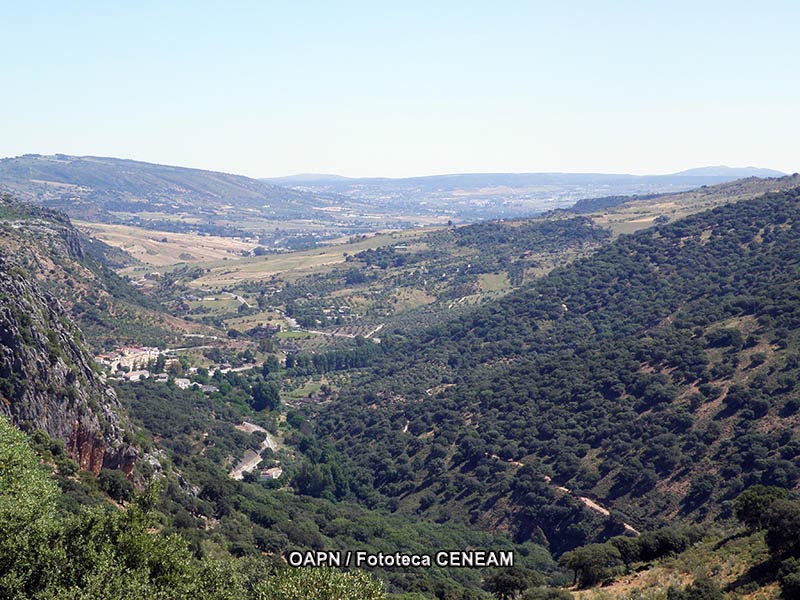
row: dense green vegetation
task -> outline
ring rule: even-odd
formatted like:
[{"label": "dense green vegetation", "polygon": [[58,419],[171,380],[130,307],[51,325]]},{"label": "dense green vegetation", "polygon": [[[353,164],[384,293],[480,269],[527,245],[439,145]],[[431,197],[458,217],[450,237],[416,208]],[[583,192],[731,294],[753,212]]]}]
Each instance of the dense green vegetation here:
[{"label": "dense green vegetation", "polygon": [[[318,409],[317,429],[366,470],[381,493],[403,512],[419,512],[431,519],[460,517],[479,525],[500,516],[520,540],[548,540],[553,550],[562,551],[613,532],[614,518],[649,526],[660,524],[659,514],[672,511],[692,519],[707,519],[724,512],[725,503],[746,487],[758,483],[792,488],[800,475],[795,390],[800,372],[797,356],[800,321],[796,283],[800,269],[800,209],[797,191],[728,206],[621,239],[588,258],[556,271],[523,290],[418,337],[395,340],[395,349],[339,394],[339,400]],[[617,509],[608,527],[588,526],[584,511],[563,505],[565,498],[544,481],[546,475],[565,487],[598,496]]]},{"label": "dense green vegetation", "polygon": [[[281,310],[307,328],[343,327],[356,319],[346,294],[362,295],[370,331],[381,317],[380,341],[354,336],[327,346],[296,346],[280,362],[273,353],[256,369],[240,372],[189,371],[186,359],[157,368],[211,387],[182,390],[170,382],[115,383],[118,396],[140,428],[125,435],[142,450],[132,482],[119,471],[103,469],[96,478],[78,468],[61,443],[33,431],[28,442],[3,421],[0,427],[0,585],[8,597],[288,598],[313,597],[565,598],[564,586],[596,586],[697,547],[708,529],[690,525],[741,520],[748,536],[762,537],[769,559],[726,589],[700,576],[665,593],[672,600],[715,598],[748,585],[779,584],[788,599],[800,586],[800,509],[791,492],[800,482],[799,399],[800,363],[800,192],[794,191],[720,208],[609,243],[609,234],[584,217],[481,224],[432,232],[415,248],[388,244],[350,256],[344,264],[284,285],[249,282],[236,290],[255,302],[230,302],[238,318]],[[291,550],[354,550],[389,553],[471,548],[515,551],[515,569],[375,569],[371,574],[283,569],[280,556]],[[95,341],[108,329],[104,301],[148,308],[147,301],[92,255],[68,264],[79,290],[64,295]],[[229,328],[230,346],[205,348],[199,360],[251,362],[304,335],[245,320],[241,330]],[[513,291],[501,300],[465,305],[460,300],[481,296],[485,276],[502,278]],[[394,308],[398,290],[425,294],[430,305],[408,309],[409,326]],[[528,276],[545,260],[584,255],[597,251],[532,282]],[[263,462],[239,481],[228,475],[248,450],[259,454]],[[203,275],[200,268],[180,268],[163,278],[162,289]],[[264,448],[265,432],[243,433],[242,420],[264,428],[278,441],[277,449]],[[280,465],[284,473],[276,480],[258,477],[261,469]],[[78,264],[87,269],[104,293],[81,280]],[[47,336],[52,361],[59,357],[59,340]],[[6,219],[29,218],[8,202]],[[221,327],[226,320],[215,314],[208,322]],[[70,238],[54,249],[70,253]],[[18,314],[23,339],[27,320]]]},{"label": "dense green vegetation", "polygon": [[573,573],[573,583],[579,583],[581,587],[591,587],[599,584],[604,580],[622,571],[630,572],[634,562],[657,560],[666,556],[679,554],[701,538],[702,531],[696,528],[677,527],[673,526],[645,533],[639,537],[617,536],[602,544],[590,544],[562,554],[559,560],[559,564]]},{"label": "dense green vegetation", "polygon": [[797,597],[800,592],[800,501],[789,498],[785,489],[769,486],[758,485],[749,489],[736,500],[735,507],[737,517],[752,530],[764,531],[766,543],[770,553],[770,563],[765,570],[769,576],[777,572],[784,598],[789,599]]},{"label": "dense green vegetation", "polygon": [[158,493],[155,487],[139,495],[123,512],[111,506],[86,507],[76,514],[60,513],[57,507],[60,492],[26,442],[25,436],[0,416],[0,596],[11,599],[96,599],[119,600],[131,598],[172,599],[208,598],[221,600],[246,598],[277,600],[307,598],[330,600],[343,597],[367,600],[384,598],[380,582],[362,573],[287,571],[275,561],[267,559],[195,558],[183,537],[165,533],[155,510]]},{"label": "dense green vegetation", "polygon": [[[504,534],[493,534],[458,524],[433,524],[411,516],[392,514],[381,506],[382,501],[362,472],[332,446],[312,438],[309,424],[292,411],[288,415],[287,422],[276,427],[275,413],[268,411],[254,412],[235,396],[263,379],[263,373],[243,374],[230,373],[215,379],[221,392],[209,394],[150,382],[118,385],[118,394],[133,416],[159,439],[158,446],[167,451],[159,456],[159,470],[169,478],[157,508],[165,531],[179,533],[197,556],[215,556],[222,552],[245,557],[267,553],[280,555],[291,550],[361,550],[377,553],[409,552],[422,554],[441,549],[479,548],[514,551],[517,563],[528,571],[552,574],[556,566],[545,549],[534,543],[515,544]],[[480,570],[431,568],[427,569],[378,569],[370,571],[385,581],[389,592],[413,591],[436,597],[484,598]],[[244,416],[277,432],[286,446],[265,460],[279,459],[285,472],[281,480],[260,482],[257,477],[245,477],[244,482],[228,479],[227,470],[244,449],[258,444],[261,438],[250,436],[232,428]],[[144,449],[156,448],[153,438],[139,440]],[[152,465],[141,463],[142,473],[151,474]],[[225,383],[235,382],[225,394]]]},{"label": "dense green vegetation", "polygon": [[[297,450],[293,486],[298,492],[451,523],[454,519],[487,529],[503,522],[518,543],[541,542],[566,562],[585,543],[597,540],[602,545],[578,552],[584,563],[602,555],[605,565],[623,564],[639,554],[621,535],[624,520],[641,529],[664,523],[658,515],[669,511],[696,521],[731,515],[730,501],[749,485],[760,484],[792,487],[798,480],[795,388],[798,375],[795,282],[798,274],[799,213],[796,194],[784,194],[726,207],[620,240],[571,266],[559,270],[500,301],[412,337],[398,330],[384,338],[381,353],[371,356],[368,368],[323,405],[310,411],[308,424],[291,412],[289,444]],[[307,374],[330,362],[318,354],[287,361],[288,373]],[[594,495],[613,510],[609,517],[587,510],[574,494]],[[504,230],[489,229],[479,234],[502,246]],[[602,577],[603,569],[580,574],[587,586]],[[383,269],[381,253],[372,253],[364,262]],[[557,490],[556,484],[572,489],[573,496]],[[363,363],[342,363],[343,368],[361,367]],[[395,262],[397,249],[383,253]]]},{"label": "dense green vegetation", "polygon": [[615,207],[633,200],[649,200],[657,198],[661,198],[669,194],[642,194],[630,196],[622,195],[583,199],[579,200],[571,207],[565,210],[572,213],[581,214],[591,213]]}]

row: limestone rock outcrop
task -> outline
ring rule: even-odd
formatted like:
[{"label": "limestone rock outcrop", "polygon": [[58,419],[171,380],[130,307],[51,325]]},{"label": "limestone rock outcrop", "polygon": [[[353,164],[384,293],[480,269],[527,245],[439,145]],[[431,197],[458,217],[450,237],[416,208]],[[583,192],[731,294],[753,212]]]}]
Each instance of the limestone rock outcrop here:
[{"label": "limestone rock outcrop", "polygon": [[136,448],[126,442],[124,434],[127,427],[123,410],[113,390],[104,382],[95,369],[94,360],[82,344],[79,331],[54,296],[42,289],[12,258],[0,253],[0,412],[8,415],[15,424],[26,430],[42,429],[52,437],[64,441],[69,452],[82,468],[98,474],[101,468],[122,469],[130,478],[138,455]]}]

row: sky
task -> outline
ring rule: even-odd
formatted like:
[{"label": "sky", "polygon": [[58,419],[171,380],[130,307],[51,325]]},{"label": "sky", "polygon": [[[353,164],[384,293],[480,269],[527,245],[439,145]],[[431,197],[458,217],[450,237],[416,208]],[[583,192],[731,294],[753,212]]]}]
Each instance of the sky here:
[{"label": "sky", "polygon": [[131,2],[51,2],[33,1],[0,3],[0,86],[0,157],[29,153],[110,156],[265,177],[309,172],[392,177],[465,172],[592,172],[656,174],[709,165],[756,166],[800,172],[800,77],[796,76],[800,57],[800,2],[779,2],[525,1],[387,1]]}]

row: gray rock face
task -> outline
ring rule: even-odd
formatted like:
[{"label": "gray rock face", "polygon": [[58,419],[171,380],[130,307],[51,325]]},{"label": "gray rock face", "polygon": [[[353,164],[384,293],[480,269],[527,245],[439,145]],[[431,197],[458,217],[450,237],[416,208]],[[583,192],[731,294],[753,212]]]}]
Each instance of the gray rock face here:
[{"label": "gray rock face", "polygon": [[93,359],[82,346],[79,332],[56,299],[41,289],[10,257],[0,254],[0,411],[10,417],[13,422],[24,429],[42,429],[52,437],[64,441],[69,452],[82,468],[98,474],[101,468],[122,469],[130,478],[137,458],[137,450],[122,439],[126,425],[121,406],[113,390],[102,381],[94,369]]}]

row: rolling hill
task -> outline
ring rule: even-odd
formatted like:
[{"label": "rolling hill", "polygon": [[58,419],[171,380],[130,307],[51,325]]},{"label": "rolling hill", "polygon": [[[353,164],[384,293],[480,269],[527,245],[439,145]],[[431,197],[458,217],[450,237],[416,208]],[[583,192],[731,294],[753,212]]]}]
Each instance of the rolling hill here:
[{"label": "rolling hill", "polygon": [[0,189],[13,193],[18,198],[61,210],[72,217],[87,221],[133,225],[167,231],[197,231],[209,234],[243,237],[261,234],[269,244],[275,243],[275,226],[301,236],[337,235],[452,220],[459,222],[528,216],[551,209],[569,207],[578,200],[602,196],[675,192],[743,178],[781,175],[768,169],[712,167],[659,176],[636,176],[621,174],[563,173],[531,173],[457,174],[399,179],[381,178],[354,179],[332,175],[311,174],[259,180],[237,175],[107,157],[29,154],[0,160]]},{"label": "rolling hill", "polygon": [[780,177],[786,174],[776,170],[752,167],[736,168],[721,165],[715,166],[703,167],[685,170],[673,175],[678,176],[726,177],[724,178],[736,179],[752,177],[767,178]]},{"label": "rolling hill", "polygon": [[[89,220],[112,221],[128,221],[134,216],[151,213],[169,216],[187,214],[196,219],[225,216],[232,208],[253,210],[257,216],[286,218],[316,214],[315,210],[328,204],[315,195],[288,189],[242,176],[209,171],[112,158],[58,155],[48,156],[32,154],[0,160],[0,187],[25,200],[36,201],[45,206],[62,210],[71,216]],[[143,218],[154,220],[152,215]]]}]

